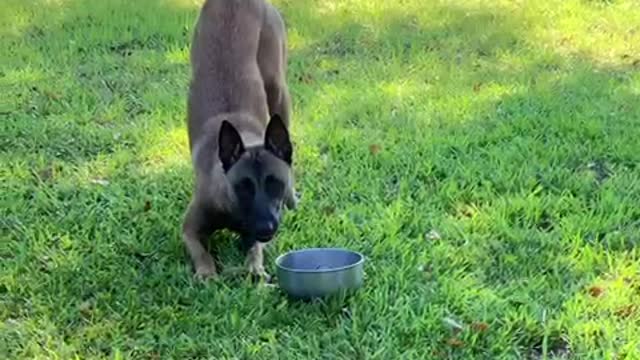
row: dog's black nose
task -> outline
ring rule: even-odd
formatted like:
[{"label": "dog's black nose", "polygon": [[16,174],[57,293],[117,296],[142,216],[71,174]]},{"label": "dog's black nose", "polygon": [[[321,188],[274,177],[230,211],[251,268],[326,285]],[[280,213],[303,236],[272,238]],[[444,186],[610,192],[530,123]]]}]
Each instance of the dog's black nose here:
[{"label": "dog's black nose", "polygon": [[258,240],[263,241],[269,241],[275,234],[277,230],[278,224],[274,221],[264,221],[259,223],[258,222],[256,229],[256,233]]}]

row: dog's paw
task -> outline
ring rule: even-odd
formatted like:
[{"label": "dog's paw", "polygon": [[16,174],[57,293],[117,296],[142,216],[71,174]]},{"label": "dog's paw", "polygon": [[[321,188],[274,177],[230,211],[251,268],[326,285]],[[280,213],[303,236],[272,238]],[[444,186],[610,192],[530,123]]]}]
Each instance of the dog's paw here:
[{"label": "dog's paw", "polygon": [[217,277],[217,273],[215,267],[211,265],[202,265],[197,267],[194,276],[195,279],[202,282],[205,282],[209,280],[216,279]]},{"label": "dog's paw", "polygon": [[253,280],[256,281],[260,282],[262,281],[266,283],[271,283],[272,278],[265,270],[262,266],[252,266],[250,264],[247,270]]},{"label": "dog's paw", "polygon": [[259,283],[271,284],[272,282],[272,276],[268,274],[269,273],[262,271],[264,272],[258,273],[251,273],[252,280]]}]

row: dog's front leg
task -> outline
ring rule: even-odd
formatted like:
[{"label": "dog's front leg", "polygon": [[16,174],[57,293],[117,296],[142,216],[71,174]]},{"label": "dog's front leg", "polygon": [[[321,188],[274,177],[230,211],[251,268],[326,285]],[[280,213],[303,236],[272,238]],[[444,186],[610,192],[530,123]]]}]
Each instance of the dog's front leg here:
[{"label": "dog's front leg", "polygon": [[216,268],[212,257],[202,243],[212,232],[214,228],[209,222],[213,219],[207,219],[206,212],[203,206],[196,202],[192,202],[189,207],[186,213],[183,225],[183,241],[191,258],[195,271],[195,276],[197,279],[204,280],[217,276]]},{"label": "dog's front leg", "polygon": [[263,255],[265,244],[257,241],[255,241],[252,246],[248,249],[246,257],[246,265],[248,270],[250,274],[266,281],[268,283],[271,279],[270,275],[265,271],[264,266],[264,255]]}]

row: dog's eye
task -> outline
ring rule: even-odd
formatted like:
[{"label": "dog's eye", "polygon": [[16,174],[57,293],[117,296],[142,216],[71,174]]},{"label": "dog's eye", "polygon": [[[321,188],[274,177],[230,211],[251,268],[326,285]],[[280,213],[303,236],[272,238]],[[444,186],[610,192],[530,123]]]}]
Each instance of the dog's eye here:
[{"label": "dog's eye", "polygon": [[241,199],[245,201],[253,198],[255,194],[255,187],[252,181],[248,178],[245,178],[236,184],[235,189],[236,192]]},{"label": "dog's eye", "polygon": [[273,198],[278,198],[282,197],[284,189],[284,183],[273,176],[269,175],[265,180],[265,188],[268,195]]}]

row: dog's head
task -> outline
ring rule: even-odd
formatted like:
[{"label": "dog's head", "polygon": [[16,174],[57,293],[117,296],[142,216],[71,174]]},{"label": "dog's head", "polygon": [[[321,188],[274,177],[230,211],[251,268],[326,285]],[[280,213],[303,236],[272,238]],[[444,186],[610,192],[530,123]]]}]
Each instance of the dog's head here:
[{"label": "dog's head", "polygon": [[263,145],[249,147],[245,147],[240,135],[231,123],[223,121],[220,128],[218,146],[218,154],[227,178],[232,187],[236,200],[235,212],[234,216],[238,221],[244,235],[262,242],[267,242],[272,239],[278,229],[282,207],[290,181],[290,172],[292,161],[293,149],[288,130],[279,116],[275,114],[270,120],[266,130]]}]

